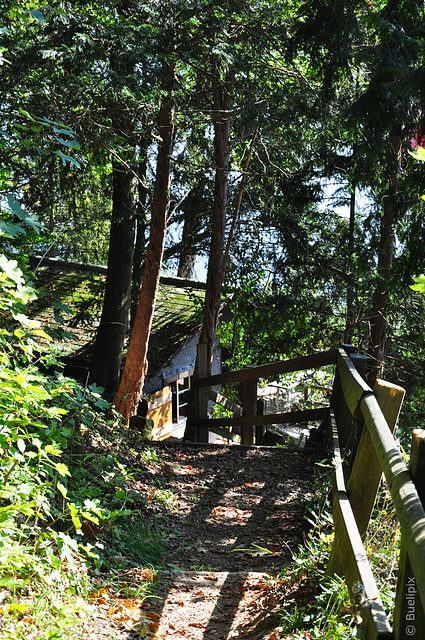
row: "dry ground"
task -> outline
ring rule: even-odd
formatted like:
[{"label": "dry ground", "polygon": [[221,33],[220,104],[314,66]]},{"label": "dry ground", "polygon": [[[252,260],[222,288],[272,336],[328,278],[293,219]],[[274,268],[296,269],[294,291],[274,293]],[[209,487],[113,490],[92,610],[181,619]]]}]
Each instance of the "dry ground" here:
[{"label": "dry ground", "polygon": [[[277,612],[285,603],[282,599],[283,572],[290,563],[307,529],[306,508],[312,498],[314,467],[312,457],[302,451],[279,447],[250,448],[237,446],[225,447],[217,445],[198,446],[178,443],[150,443],[140,446],[138,454],[140,468],[133,488],[148,496],[147,516],[155,520],[165,518],[168,535],[168,548],[156,586],[156,597],[134,606],[128,601],[128,610],[117,608],[115,632],[121,640],[142,637],[152,639],[189,640],[247,638],[254,640],[279,640],[279,616]],[[144,447],[148,447],[160,456],[162,466],[147,465]],[[143,577],[145,569],[136,567],[127,572],[133,581]]]}]

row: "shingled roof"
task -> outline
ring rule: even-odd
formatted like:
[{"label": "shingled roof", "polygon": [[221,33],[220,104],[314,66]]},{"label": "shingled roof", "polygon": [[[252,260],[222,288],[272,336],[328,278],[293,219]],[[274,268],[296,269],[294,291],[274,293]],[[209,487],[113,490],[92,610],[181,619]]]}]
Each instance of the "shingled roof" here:
[{"label": "shingled roof", "polygon": [[[65,362],[86,368],[90,362],[92,349],[101,313],[107,268],[102,266],[70,262],[49,258],[32,257],[31,262],[35,272],[35,283],[40,293],[38,300],[32,305],[31,314],[42,322],[46,331],[54,337],[56,343],[60,345],[61,355]],[[202,308],[204,297],[205,283],[173,277],[161,277],[148,352],[149,376],[155,376],[165,367],[170,360],[200,328],[202,320]]]}]

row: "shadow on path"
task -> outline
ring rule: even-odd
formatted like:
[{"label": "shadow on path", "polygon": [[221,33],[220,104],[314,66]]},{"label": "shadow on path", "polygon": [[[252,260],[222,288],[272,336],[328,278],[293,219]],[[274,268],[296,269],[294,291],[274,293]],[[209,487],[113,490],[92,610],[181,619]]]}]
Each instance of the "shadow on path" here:
[{"label": "shadow on path", "polygon": [[158,589],[159,600],[151,600],[146,610],[159,613],[160,619],[155,638],[185,638],[189,640],[243,638],[243,626],[260,612],[269,576],[275,576],[288,566],[308,526],[304,517],[306,504],[312,494],[313,462],[305,453],[282,448],[209,447],[201,448],[180,444],[160,445],[162,456],[173,469],[164,485],[178,496],[178,507],[167,516],[167,526],[172,532],[169,537],[170,549],[164,561],[164,572],[159,576]]}]

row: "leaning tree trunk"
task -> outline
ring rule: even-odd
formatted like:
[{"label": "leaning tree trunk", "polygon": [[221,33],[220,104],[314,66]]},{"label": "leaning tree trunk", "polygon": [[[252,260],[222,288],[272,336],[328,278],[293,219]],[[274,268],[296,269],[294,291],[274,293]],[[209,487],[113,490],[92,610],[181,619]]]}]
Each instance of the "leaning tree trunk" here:
[{"label": "leaning tree trunk", "polygon": [[388,146],[387,163],[387,181],[388,187],[383,198],[383,208],[380,223],[380,237],[377,274],[377,282],[374,295],[370,323],[370,336],[368,354],[367,378],[369,385],[373,388],[377,377],[382,375],[384,367],[387,342],[388,314],[390,295],[389,297],[392,264],[395,242],[395,235],[394,222],[399,209],[398,182],[399,170],[401,162],[402,141],[400,129],[391,135]]},{"label": "leaning tree trunk", "polygon": [[[220,61],[217,55],[211,57],[213,101],[215,114],[214,131],[215,171],[214,199],[212,213],[212,231],[208,267],[202,327],[199,342],[200,347],[205,344],[206,354],[206,375],[211,374],[214,347],[216,340],[218,318],[221,304],[220,299],[225,248],[225,230],[228,193],[228,181],[230,165],[230,121],[233,98],[234,70],[228,66],[225,71],[225,77],[222,81],[220,70]],[[196,440],[196,425],[194,420],[197,409],[197,401],[193,392],[190,402],[187,426],[185,432],[185,439]],[[196,357],[194,376],[199,376],[200,359]],[[198,346],[198,355],[200,350]]]},{"label": "leaning tree trunk", "polygon": [[162,100],[159,116],[159,138],[155,184],[151,210],[150,237],[147,253],[143,281],[136,315],[125,365],[119,388],[114,399],[114,406],[126,421],[136,413],[147,370],[147,355],[150,333],[158,289],[163,255],[169,205],[171,174],[171,160],[173,137],[173,106],[171,92],[174,75],[174,64],[166,62],[163,67],[164,79],[163,84],[164,96]]}]

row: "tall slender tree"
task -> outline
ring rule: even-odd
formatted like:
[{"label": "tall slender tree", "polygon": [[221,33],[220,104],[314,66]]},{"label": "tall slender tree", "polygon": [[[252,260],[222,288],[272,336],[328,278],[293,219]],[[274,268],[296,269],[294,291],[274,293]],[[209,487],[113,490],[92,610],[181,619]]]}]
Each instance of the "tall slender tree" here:
[{"label": "tall slender tree", "polygon": [[207,345],[207,357],[209,370],[211,370],[213,355],[213,351],[216,339],[217,325],[221,302],[222,271],[224,267],[225,234],[228,198],[230,162],[230,136],[235,75],[234,69],[229,64],[224,64],[217,55],[212,55],[211,62],[212,94],[213,98],[214,114],[215,183],[214,188],[214,197],[212,213],[212,227],[204,308],[204,319],[199,343]]},{"label": "tall slender tree", "polygon": [[143,386],[148,364],[147,359],[150,332],[154,313],[163,256],[168,213],[170,201],[171,163],[173,144],[173,116],[174,110],[172,93],[175,67],[174,60],[167,57],[163,64],[162,101],[158,121],[158,147],[155,184],[151,210],[150,233],[142,286],[137,310],[123,373],[118,390],[114,398],[114,405],[118,412],[127,420],[136,412]]},{"label": "tall slender tree", "polygon": [[[102,386],[110,393],[115,392],[118,387],[121,373],[121,364],[125,338],[129,328],[129,318],[131,295],[136,206],[137,182],[135,175],[136,164],[133,156],[133,161],[127,166],[116,160],[112,160],[113,180],[113,200],[108,257],[108,267],[102,313],[94,346],[90,370],[90,381]],[[134,122],[125,122],[125,129],[133,139]],[[131,146],[135,152],[135,140]]]}]

